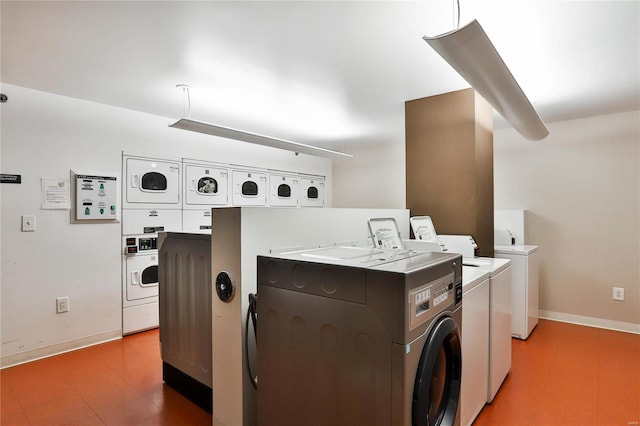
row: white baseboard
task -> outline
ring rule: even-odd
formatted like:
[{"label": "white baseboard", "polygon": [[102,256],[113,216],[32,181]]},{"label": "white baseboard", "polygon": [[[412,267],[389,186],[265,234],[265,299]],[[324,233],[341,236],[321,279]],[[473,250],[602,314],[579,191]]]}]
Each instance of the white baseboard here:
[{"label": "white baseboard", "polygon": [[638,334],[640,334],[640,324],[616,321],[592,317],[583,316],[565,313],[543,310],[539,310],[539,318],[563,322],[587,326],[612,330]]},{"label": "white baseboard", "polygon": [[9,367],[67,352],[122,338],[122,329],[117,329],[111,331],[68,341],[23,352],[8,355],[0,357],[0,369]]}]

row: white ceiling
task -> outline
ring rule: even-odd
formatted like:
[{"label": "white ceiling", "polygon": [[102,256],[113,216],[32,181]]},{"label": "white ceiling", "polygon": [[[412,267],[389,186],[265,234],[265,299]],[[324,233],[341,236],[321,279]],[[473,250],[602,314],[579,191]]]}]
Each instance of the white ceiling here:
[{"label": "white ceiling", "polygon": [[[422,39],[422,35],[435,35],[454,29],[454,0],[406,1],[257,2],[117,1],[38,2],[1,0],[1,82],[173,118],[183,116],[183,96],[176,84],[191,85],[191,118],[302,142],[348,151],[351,144],[404,139],[404,101],[469,87]],[[545,122],[592,115],[640,109],[640,1],[609,1],[461,0],[461,25],[477,18]]]}]

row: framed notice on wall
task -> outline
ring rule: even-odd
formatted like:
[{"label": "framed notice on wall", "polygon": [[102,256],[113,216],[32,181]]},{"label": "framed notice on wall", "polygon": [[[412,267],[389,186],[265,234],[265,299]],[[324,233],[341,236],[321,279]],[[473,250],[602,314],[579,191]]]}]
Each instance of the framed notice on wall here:
[{"label": "framed notice on wall", "polygon": [[75,219],[79,221],[82,220],[101,220],[112,221],[117,220],[118,210],[118,188],[117,184],[118,180],[116,176],[105,176],[82,174],[75,174],[75,181],[76,197],[75,204],[76,212]]},{"label": "framed notice on wall", "polygon": [[41,205],[42,209],[49,210],[61,209],[66,210],[70,210],[70,198],[69,179],[51,178],[42,177],[42,188],[41,193],[42,199]]}]

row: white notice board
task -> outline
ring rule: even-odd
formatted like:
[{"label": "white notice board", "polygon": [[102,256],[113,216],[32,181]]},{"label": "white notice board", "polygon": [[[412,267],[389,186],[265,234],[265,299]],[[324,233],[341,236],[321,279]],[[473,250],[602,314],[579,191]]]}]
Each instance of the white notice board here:
[{"label": "white notice board", "polygon": [[116,176],[101,176],[81,174],[77,174],[75,179],[76,187],[76,220],[117,220],[118,206],[117,201],[118,189]]}]

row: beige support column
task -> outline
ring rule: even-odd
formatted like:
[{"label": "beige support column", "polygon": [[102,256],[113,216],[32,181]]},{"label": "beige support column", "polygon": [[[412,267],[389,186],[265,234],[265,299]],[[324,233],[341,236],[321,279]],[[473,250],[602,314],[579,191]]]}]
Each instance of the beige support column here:
[{"label": "beige support column", "polygon": [[406,136],[406,202],[412,216],[427,215],[432,217],[437,232],[441,234],[468,234],[473,236],[478,244],[480,255],[492,257],[494,242],[493,215],[493,109],[473,88],[410,101],[405,103]]}]

